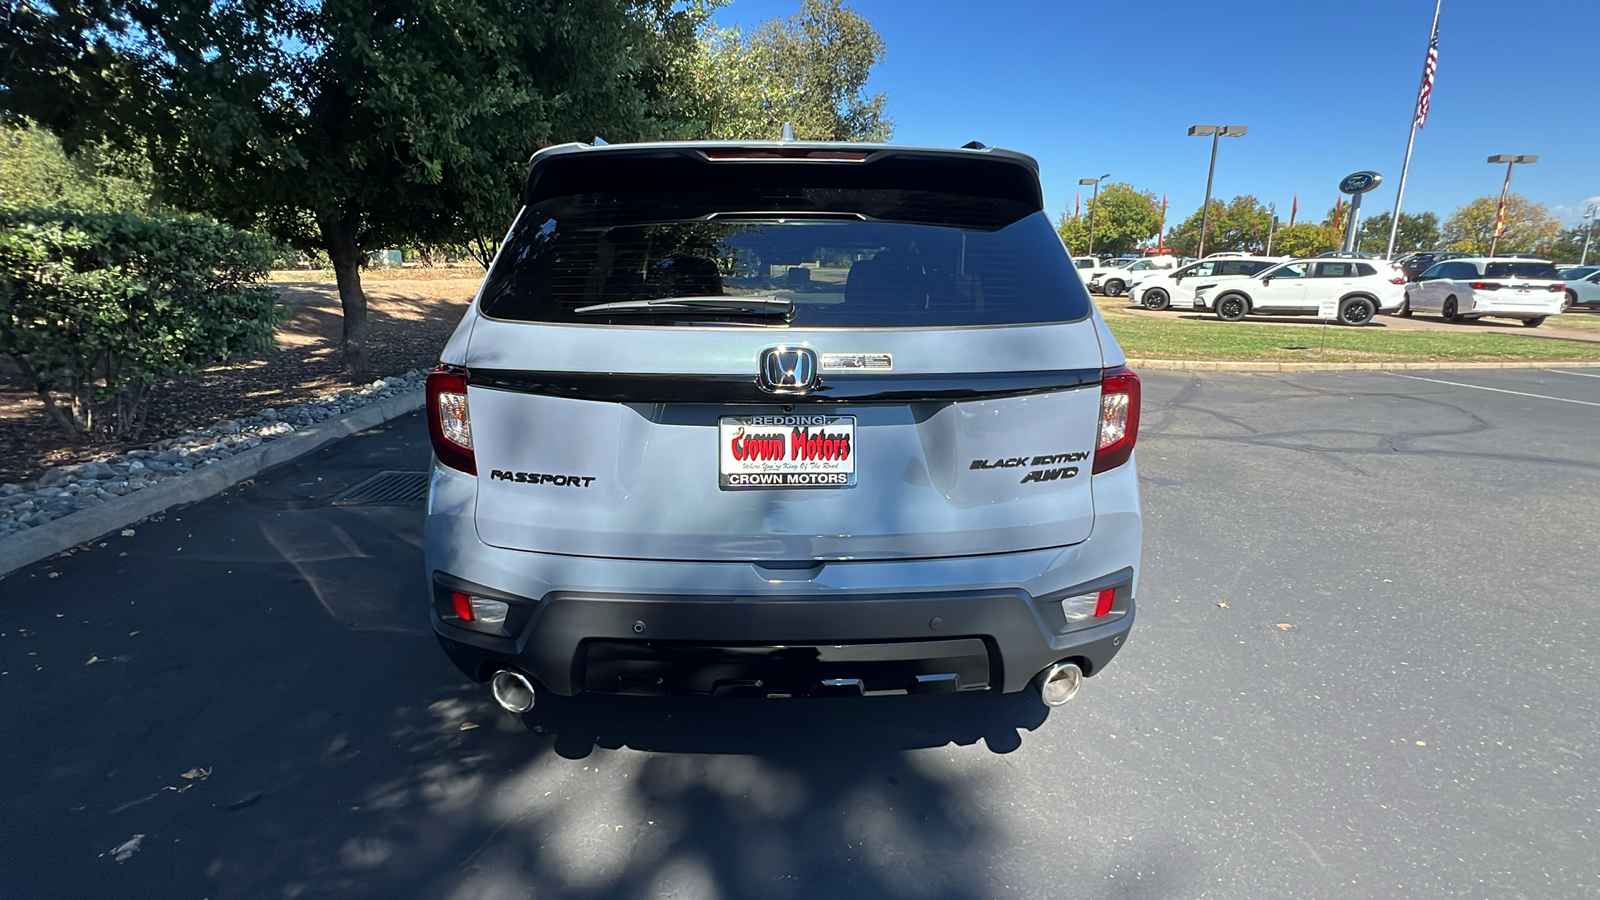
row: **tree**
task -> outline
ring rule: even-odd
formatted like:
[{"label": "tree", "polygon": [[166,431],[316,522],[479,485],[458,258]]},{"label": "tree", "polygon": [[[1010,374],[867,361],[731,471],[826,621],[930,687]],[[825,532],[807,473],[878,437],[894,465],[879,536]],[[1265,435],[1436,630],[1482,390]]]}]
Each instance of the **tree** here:
[{"label": "tree", "polygon": [[[1440,240],[1440,228],[1438,218],[1433,212],[1413,214],[1401,212],[1400,225],[1396,233],[1395,254],[1399,253],[1436,248]],[[1357,243],[1357,249],[1378,254],[1384,253],[1387,249],[1392,217],[1389,212],[1383,212],[1363,220],[1359,226],[1361,233]]]},{"label": "tree", "polygon": [[1083,255],[1087,254],[1088,238],[1088,222],[1086,217],[1081,216],[1073,216],[1064,214],[1057,224],[1057,231],[1071,255]]},{"label": "tree", "polygon": [[1306,257],[1330,250],[1338,249],[1342,244],[1342,234],[1330,225],[1323,225],[1307,222],[1301,222],[1294,225],[1281,227],[1274,235],[1273,254],[1294,257]]},{"label": "tree", "polygon": [[359,269],[369,250],[405,243],[464,243],[462,237],[503,232],[518,198],[528,156],[538,142],[607,136],[623,139],[658,136],[674,129],[677,112],[665,92],[672,63],[686,55],[709,11],[703,3],[682,7],[671,0],[387,0],[376,5],[356,0],[254,0],[246,5],[199,0],[66,0],[50,5],[13,7],[11,30],[0,38],[0,113],[32,116],[77,149],[103,136],[151,159],[158,199],[238,226],[260,229],[303,250],[324,249],[333,263],[343,309],[345,367],[365,369],[367,323]]},{"label": "tree", "polygon": [[149,212],[151,205],[147,164],[105,145],[87,146],[70,158],[52,133],[26,122],[16,126],[0,124],[0,202],[16,206],[62,206],[79,211],[112,211]]},{"label": "tree", "polygon": [[[1511,194],[1506,198],[1505,227],[1497,248],[1497,252],[1545,252],[1555,244],[1561,235],[1560,223],[1542,204],[1534,203],[1519,195]],[[1476,199],[1455,211],[1446,222],[1443,229],[1443,238],[1452,250],[1474,253],[1488,253],[1494,238],[1499,196],[1484,196]]]},{"label": "tree", "polygon": [[704,27],[694,52],[681,64],[682,92],[689,124],[685,136],[715,139],[777,140],[785,123],[790,123],[798,140],[888,141],[894,124],[883,116],[887,95],[864,93],[870,70],[884,59],[884,42],[866,18],[836,0],[802,0],[799,12],[786,20],[767,20],[746,36],[739,28]]},{"label": "tree", "polygon": [[[1121,255],[1130,252],[1158,234],[1161,224],[1160,205],[1154,193],[1138,191],[1127,183],[1114,183],[1101,187],[1098,196],[1086,202],[1082,220],[1085,237],[1082,248],[1087,251],[1087,233],[1091,215],[1093,216],[1094,250],[1097,254]],[[1076,250],[1078,245],[1068,244]]]},{"label": "tree", "polygon": [[[1562,231],[1557,239],[1544,250],[1552,261],[1577,263],[1582,260],[1587,234],[1586,222],[1576,227]],[[1596,229],[1593,239],[1589,243],[1589,262],[1593,263],[1600,258],[1600,229]]]},{"label": "tree", "polygon": [[[1209,253],[1229,251],[1238,252],[1255,252],[1263,249],[1271,226],[1271,212],[1251,195],[1239,195],[1225,205],[1220,199],[1212,199],[1206,226],[1205,250]],[[1166,242],[1182,255],[1193,255],[1198,251],[1201,219],[1204,210],[1199,209],[1168,233]]]}]

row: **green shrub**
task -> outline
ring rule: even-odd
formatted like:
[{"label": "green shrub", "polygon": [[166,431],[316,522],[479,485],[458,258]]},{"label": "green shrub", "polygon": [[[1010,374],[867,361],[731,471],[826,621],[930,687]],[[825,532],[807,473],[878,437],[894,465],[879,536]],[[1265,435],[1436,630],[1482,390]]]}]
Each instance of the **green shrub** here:
[{"label": "green shrub", "polygon": [[0,208],[0,355],[9,358],[37,393],[56,422],[74,436],[137,437],[152,387],[161,380],[268,348],[281,315],[274,290],[261,284],[272,258],[262,239],[203,218],[184,216],[146,218],[127,213],[80,213],[57,208]]}]

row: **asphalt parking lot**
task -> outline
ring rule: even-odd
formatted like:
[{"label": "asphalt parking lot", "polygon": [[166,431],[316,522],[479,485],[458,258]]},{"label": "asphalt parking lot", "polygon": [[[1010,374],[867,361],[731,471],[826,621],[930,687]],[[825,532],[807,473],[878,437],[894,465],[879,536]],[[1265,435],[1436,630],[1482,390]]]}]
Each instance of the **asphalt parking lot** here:
[{"label": "asphalt parking lot", "polygon": [[1290,374],[1147,373],[1139,457],[1147,528],[1138,617],[1128,648],[1066,708],[969,696],[833,701],[577,702],[519,721],[502,714],[439,653],[423,616],[419,505],[338,505],[341,492],[381,470],[422,470],[428,449],[420,418],[405,417],[98,545],[0,579],[0,895],[7,897],[917,897],[1600,897],[1600,589],[1600,369],[1556,369]]}]

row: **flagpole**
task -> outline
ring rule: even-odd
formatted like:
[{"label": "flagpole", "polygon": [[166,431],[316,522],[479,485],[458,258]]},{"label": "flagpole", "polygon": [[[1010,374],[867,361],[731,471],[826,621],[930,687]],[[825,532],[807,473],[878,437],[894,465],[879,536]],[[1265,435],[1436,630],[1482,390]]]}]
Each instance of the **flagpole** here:
[{"label": "flagpole", "polygon": [[[1418,115],[1414,109],[1402,170],[1397,187],[1397,193],[1391,220],[1391,228],[1385,255],[1385,259],[1393,259],[1400,216],[1401,206],[1418,125]],[[1437,35],[1439,17],[1442,6],[1442,0],[1436,0],[1436,10],[1430,37],[1430,55],[1434,52],[1433,43]],[[1425,69],[1424,79],[1425,83],[1429,76]]]},{"label": "flagpole", "polygon": [[1414,115],[1406,150],[1404,161],[1397,189],[1397,194],[1391,224],[1391,228],[1385,255],[1385,259],[1393,259],[1400,213],[1400,209],[1417,129]]}]

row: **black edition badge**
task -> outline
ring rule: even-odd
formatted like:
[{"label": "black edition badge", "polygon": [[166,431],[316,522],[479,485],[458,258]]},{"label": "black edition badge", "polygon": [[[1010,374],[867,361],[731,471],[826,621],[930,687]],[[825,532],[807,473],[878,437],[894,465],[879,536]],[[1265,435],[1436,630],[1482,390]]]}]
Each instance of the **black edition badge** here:
[{"label": "black edition badge", "polygon": [[1073,478],[1080,474],[1077,466],[1062,466],[1062,464],[1082,462],[1090,456],[1088,451],[1066,453],[1022,456],[972,460],[968,470],[1010,469],[1024,467],[1032,469],[1021,477],[1020,483],[1048,482]]}]

